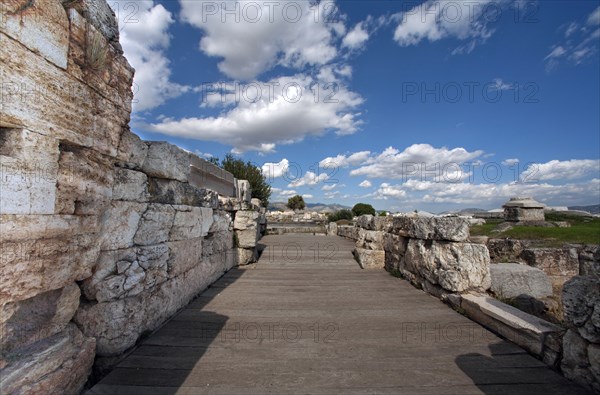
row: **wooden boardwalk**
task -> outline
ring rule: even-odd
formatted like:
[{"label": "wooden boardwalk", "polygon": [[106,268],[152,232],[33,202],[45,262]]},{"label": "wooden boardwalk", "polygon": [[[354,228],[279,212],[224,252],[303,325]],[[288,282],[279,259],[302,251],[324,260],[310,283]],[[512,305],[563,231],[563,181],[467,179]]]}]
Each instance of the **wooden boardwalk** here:
[{"label": "wooden boardwalk", "polygon": [[290,393],[313,394],[508,394],[588,394],[584,390],[550,369],[518,347],[499,338],[448,307],[438,300],[383,271],[362,271],[351,255],[353,243],[337,237],[286,234],[282,236],[268,236],[261,240],[267,247],[257,265],[230,271],[142,344],[87,394],[184,395],[209,393],[220,394],[279,394]]}]

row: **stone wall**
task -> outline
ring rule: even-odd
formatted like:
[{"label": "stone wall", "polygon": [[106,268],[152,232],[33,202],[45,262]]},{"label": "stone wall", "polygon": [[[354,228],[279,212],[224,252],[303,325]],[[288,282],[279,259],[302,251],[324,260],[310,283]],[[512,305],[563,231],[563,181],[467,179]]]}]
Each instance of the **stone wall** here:
[{"label": "stone wall", "polygon": [[469,221],[458,217],[433,217],[429,218],[412,216],[388,217],[375,217],[366,215],[359,217],[356,222],[357,233],[355,255],[362,268],[385,268],[389,271],[396,272],[416,285],[438,296],[450,292],[485,291],[490,288],[489,255],[486,246],[467,242],[469,235]]},{"label": "stone wall", "polygon": [[[256,243],[265,226],[264,217],[250,200],[250,191],[236,192],[237,181],[220,171],[211,178],[201,159],[166,142],[145,142],[129,131],[133,69],[129,66],[118,43],[118,30],[114,15],[104,0],[65,2],[55,0],[3,2],[2,11],[0,62],[2,73],[2,102],[0,125],[1,204],[0,209],[0,331],[1,335],[0,384],[1,393],[78,393],[88,378],[93,362],[116,356],[134,345],[142,333],[153,330],[231,267],[250,262],[256,257]],[[224,197],[209,188],[218,184]]]}]

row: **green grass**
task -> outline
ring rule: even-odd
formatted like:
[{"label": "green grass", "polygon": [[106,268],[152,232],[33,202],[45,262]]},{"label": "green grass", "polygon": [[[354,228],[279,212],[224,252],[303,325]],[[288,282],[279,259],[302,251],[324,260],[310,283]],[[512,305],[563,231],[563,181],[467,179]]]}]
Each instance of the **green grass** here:
[{"label": "green grass", "polygon": [[580,216],[568,215],[557,213],[549,213],[545,216],[547,221],[566,221],[572,226],[568,228],[550,227],[516,226],[504,232],[492,232],[501,221],[497,220],[490,221],[483,225],[476,225],[471,228],[471,235],[478,236],[486,236],[498,238],[507,238],[523,240],[539,240],[539,245],[550,247],[561,247],[564,243],[585,244],[600,244],[600,218]]}]

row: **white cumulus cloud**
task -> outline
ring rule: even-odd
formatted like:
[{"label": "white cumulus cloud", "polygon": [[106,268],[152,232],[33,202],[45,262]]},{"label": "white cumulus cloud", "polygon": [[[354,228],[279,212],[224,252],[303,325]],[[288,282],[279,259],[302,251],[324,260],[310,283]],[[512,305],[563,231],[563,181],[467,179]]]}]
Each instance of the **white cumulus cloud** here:
[{"label": "white cumulus cloud", "polygon": [[366,180],[362,181],[359,185],[359,187],[366,188],[368,188],[372,186],[372,184],[369,180]]},{"label": "white cumulus cloud", "polygon": [[521,175],[521,179],[528,182],[537,181],[560,180],[569,180],[578,179],[586,177],[600,177],[600,160],[582,160],[574,159],[566,161],[553,160],[545,163],[536,163],[529,165],[525,171]]},{"label": "white cumulus cloud", "polygon": [[133,87],[134,97],[133,107],[134,111],[142,111],[151,109],[159,106],[170,99],[176,97],[189,90],[189,87],[174,83],[171,79],[170,63],[165,53],[170,44],[169,28],[174,22],[172,14],[160,4],[156,4],[152,1],[140,1],[134,2],[121,0],[108,2],[119,19],[120,41],[127,59],[135,69],[134,83]]}]

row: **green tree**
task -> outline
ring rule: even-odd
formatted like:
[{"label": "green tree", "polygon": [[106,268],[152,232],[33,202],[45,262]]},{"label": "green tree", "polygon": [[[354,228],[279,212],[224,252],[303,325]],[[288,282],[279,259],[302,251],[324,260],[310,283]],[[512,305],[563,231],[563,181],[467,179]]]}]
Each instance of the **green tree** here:
[{"label": "green tree", "polygon": [[267,183],[265,175],[263,175],[262,170],[249,161],[245,162],[229,153],[224,158],[221,163],[221,167],[225,170],[233,174],[237,179],[248,180],[252,189],[252,198],[260,199],[264,207],[268,207],[269,199],[271,195],[271,186]]},{"label": "green tree", "polygon": [[340,220],[345,220],[352,221],[354,216],[351,210],[343,209],[329,214],[328,217],[328,221],[331,222],[336,222]]},{"label": "green tree", "polygon": [[379,216],[382,217],[384,217],[388,215],[389,214],[385,211],[381,211],[380,213],[379,211]]},{"label": "green tree", "polygon": [[297,195],[288,199],[287,207],[293,210],[303,210],[305,207],[305,203],[303,197],[299,195]]},{"label": "green tree", "polygon": [[355,216],[359,216],[368,214],[371,215],[375,215],[376,213],[375,209],[369,204],[362,203],[358,203],[352,208],[352,212]]}]

